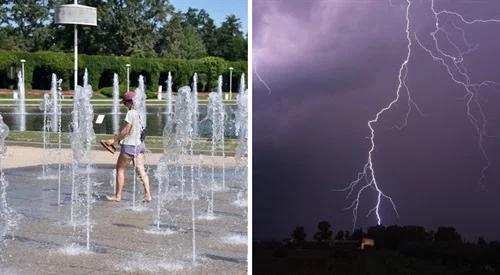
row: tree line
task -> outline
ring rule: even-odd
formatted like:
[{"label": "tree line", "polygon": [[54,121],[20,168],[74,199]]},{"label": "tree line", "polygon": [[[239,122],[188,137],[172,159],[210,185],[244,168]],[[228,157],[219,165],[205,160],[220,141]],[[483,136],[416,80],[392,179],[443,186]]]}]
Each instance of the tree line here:
[{"label": "tree line", "polygon": [[[329,243],[333,241],[353,240],[358,241],[365,237],[375,240],[376,247],[381,248],[397,248],[403,242],[426,242],[449,243],[464,243],[464,240],[454,227],[449,227],[443,226],[439,227],[435,230],[427,230],[421,226],[405,226],[393,225],[385,227],[381,225],[370,227],[365,231],[361,228],[356,229],[351,232],[346,230],[339,230],[335,235],[330,224],[326,221],[320,221],[317,226],[317,230],[313,236],[313,240],[319,243]],[[307,235],[303,226],[296,226],[292,232],[289,240],[298,243],[306,241]],[[486,244],[484,237],[479,237],[476,244]]]},{"label": "tree line", "polygon": [[[197,59],[207,56],[215,56],[231,61],[247,59],[247,36],[241,29],[241,20],[234,15],[228,15],[219,27],[204,9],[189,8],[186,12],[179,11],[167,0],[110,0],[106,1],[94,0],[80,0],[79,4],[97,7],[98,27],[80,27],[79,34],[79,49],[81,53],[96,55],[109,55],[143,57],[160,57],[186,59]],[[0,44],[0,49],[22,51],[71,51],[73,43],[73,30],[68,26],[54,24],[54,7],[61,4],[68,4],[68,1],[58,0],[0,0],[0,36],[3,40]]]},{"label": "tree line", "polygon": [[[253,241],[254,271],[261,274],[274,273],[285,274],[284,270],[298,274],[500,274],[500,241],[487,241],[482,237],[472,242],[464,239],[454,227],[442,226],[434,230],[428,230],[421,226],[375,226],[365,229],[359,228],[353,231],[340,230],[335,233],[328,221],[322,221],[318,223],[316,232],[312,236],[312,241],[308,241],[307,235],[303,226],[296,226],[291,233],[291,237],[280,242],[274,241]],[[364,237],[374,240],[374,248],[363,250],[359,249]]]}]

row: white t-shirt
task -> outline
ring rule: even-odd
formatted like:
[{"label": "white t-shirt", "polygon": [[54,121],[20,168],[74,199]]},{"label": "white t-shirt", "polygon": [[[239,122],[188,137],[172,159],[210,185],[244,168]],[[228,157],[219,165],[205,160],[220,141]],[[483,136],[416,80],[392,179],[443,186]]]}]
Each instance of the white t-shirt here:
[{"label": "white t-shirt", "polygon": [[142,128],[141,124],[142,125],[138,111],[134,109],[132,109],[127,112],[125,119],[126,122],[132,125],[131,129],[128,135],[122,140],[122,144],[129,145],[133,145],[135,146],[140,144],[141,143],[140,138]]}]

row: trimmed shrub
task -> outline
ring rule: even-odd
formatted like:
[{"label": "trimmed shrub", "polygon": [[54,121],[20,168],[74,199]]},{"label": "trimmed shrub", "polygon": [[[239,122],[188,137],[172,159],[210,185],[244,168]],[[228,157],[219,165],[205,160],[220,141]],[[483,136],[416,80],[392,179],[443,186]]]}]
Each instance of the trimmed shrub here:
[{"label": "trimmed shrub", "polygon": [[[113,95],[113,88],[112,86],[110,87],[104,87],[98,90],[101,94],[111,98]],[[119,88],[119,92],[120,98],[123,96],[126,91],[126,85],[120,85]],[[130,87],[131,90],[135,90],[136,87]]]},{"label": "trimmed shrub", "polygon": [[[87,55],[79,54],[79,83],[81,83],[84,69],[88,69],[90,85],[96,90],[109,86],[115,72],[119,75],[120,83],[126,83],[126,63],[131,64],[130,73],[130,84],[136,86],[138,74],[144,74],[146,87],[148,93],[156,95],[158,85],[162,85],[165,91],[165,81],[170,70],[173,80],[173,92],[183,85],[190,85],[192,81],[192,75],[196,72],[200,75],[198,87],[200,92],[208,92],[217,87],[217,77],[221,74],[228,75],[229,67],[233,67],[233,92],[239,84],[239,76],[243,73],[247,74],[248,61],[226,61],[217,57],[206,57],[199,60],[189,60],[158,58],[147,58]],[[11,88],[12,84],[17,82],[16,73],[10,74],[11,70],[15,72],[21,69],[20,59],[26,59],[25,68],[25,84],[27,89],[35,88],[48,90],[50,86],[50,73],[56,73],[58,77],[63,79],[62,87],[65,91],[73,88],[73,54],[58,52],[34,52],[0,51],[0,88]]]}]

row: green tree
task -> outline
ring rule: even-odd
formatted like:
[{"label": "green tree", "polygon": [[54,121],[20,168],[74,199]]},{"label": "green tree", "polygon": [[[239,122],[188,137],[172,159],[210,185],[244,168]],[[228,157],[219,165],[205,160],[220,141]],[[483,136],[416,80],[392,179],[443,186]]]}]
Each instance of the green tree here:
[{"label": "green tree", "polygon": [[156,48],[160,56],[169,57],[181,57],[181,41],[183,36],[182,17],[181,13],[174,13],[170,19],[164,26],[160,31],[160,38],[157,43]]},{"label": "green tree", "polygon": [[193,26],[189,24],[183,24],[183,19],[182,14],[178,13],[173,15],[166,25],[160,30],[161,37],[158,42],[156,48],[162,56],[173,58],[196,59],[200,58],[206,55],[206,49],[200,37]]},{"label": "green tree", "polygon": [[[229,60],[247,60],[247,39],[240,30],[241,25],[238,18],[234,15],[228,16],[219,29],[215,26],[214,21],[205,10],[190,8],[185,13],[177,12],[168,0],[80,0],[79,4],[95,7],[97,11],[97,27],[79,26],[79,52],[87,54],[147,57],[154,56],[195,59],[207,56],[217,56]],[[54,10],[57,5],[68,4],[68,0],[0,0],[0,35],[3,39],[0,49],[34,51],[42,50],[61,51],[72,51],[73,45],[73,26],[54,24]]]},{"label": "green tree", "polygon": [[8,27],[0,28],[0,35],[3,39],[2,43],[0,43],[0,49],[5,50],[13,50],[17,49],[16,37],[13,33],[13,32],[12,28],[7,26]]},{"label": "green tree", "polygon": [[[113,0],[106,3],[101,12],[101,21],[96,31],[97,40],[101,41],[100,48],[93,50],[97,53],[107,54],[126,55],[143,57],[156,55],[154,48],[158,37],[156,34],[160,27],[166,23],[167,16],[174,10],[167,0]],[[108,47],[110,42],[113,47]]]},{"label": "green tree", "polygon": [[202,40],[196,31],[193,26],[188,25],[183,28],[183,34],[181,44],[182,53],[180,57],[186,59],[198,59],[206,55],[206,48]]},{"label": "green tree", "polygon": [[205,46],[207,49],[207,54],[210,56],[216,56],[218,43],[216,35],[217,28],[216,27],[213,19],[209,18],[208,18],[206,22],[203,25],[201,29],[200,34]]},{"label": "green tree", "polygon": [[183,19],[183,23],[189,25],[193,26],[198,32],[198,29],[202,23],[201,24],[200,19],[198,15],[199,13],[198,9],[197,9],[190,7],[189,7],[187,11],[183,14],[182,15]]},{"label": "green tree", "polygon": [[[88,0],[80,3],[87,5],[92,6],[97,8],[97,27],[80,27],[79,42],[83,53],[92,54],[105,54],[135,56],[141,57],[150,56],[156,56],[155,48],[158,38],[158,31],[166,22],[168,15],[173,12],[173,6],[166,0],[128,0],[130,1],[118,0],[101,1],[95,0]],[[57,37],[60,42],[58,48],[70,49],[72,44],[72,32],[68,32],[68,26],[58,26]],[[53,4],[60,4],[61,0],[57,0]]]},{"label": "green tree", "polygon": [[44,0],[14,0],[12,1],[1,1],[3,2],[0,9],[0,19],[2,23],[10,26],[10,28],[4,28],[4,33],[10,36],[10,40],[15,42],[14,50],[22,50],[33,51],[46,49],[52,38],[53,31],[47,27],[49,20],[49,16],[48,1]]},{"label": "green tree", "polygon": [[8,3],[11,1],[1,0],[0,1],[0,26],[7,23],[8,18],[8,14],[9,8]]},{"label": "green tree", "polygon": [[183,24],[193,26],[203,41],[207,51],[207,54],[211,56],[216,56],[217,42],[216,32],[217,28],[214,23],[214,21],[207,12],[203,9],[200,10],[190,7],[187,12],[183,14],[184,21]]},{"label": "green tree", "polygon": [[216,55],[228,60],[243,60],[247,58],[247,40],[243,37],[243,33],[240,31],[241,25],[238,18],[234,15],[226,16],[226,20],[222,23],[221,27],[217,29],[216,33],[217,41],[217,50],[215,51]]}]

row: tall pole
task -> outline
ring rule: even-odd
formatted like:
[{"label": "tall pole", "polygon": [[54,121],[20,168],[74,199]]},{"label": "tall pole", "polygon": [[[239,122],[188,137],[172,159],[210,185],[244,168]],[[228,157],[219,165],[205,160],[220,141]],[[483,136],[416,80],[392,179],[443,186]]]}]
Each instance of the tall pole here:
[{"label": "tall pole", "polygon": [[230,77],[229,92],[229,98],[231,101],[232,97],[232,75],[233,67],[229,67],[230,73]]},{"label": "tall pole", "polygon": [[127,91],[126,91],[127,93],[130,89],[130,66],[131,66],[130,64],[126,64],[127,72]]}]

